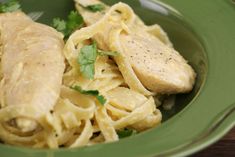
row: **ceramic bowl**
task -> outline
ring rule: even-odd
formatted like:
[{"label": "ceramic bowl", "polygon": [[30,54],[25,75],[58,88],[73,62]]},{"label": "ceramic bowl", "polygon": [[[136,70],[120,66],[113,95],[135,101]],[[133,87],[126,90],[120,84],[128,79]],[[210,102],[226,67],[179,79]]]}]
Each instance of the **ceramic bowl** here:
[{"label": "ceramic bowl", "polygon": [[[219,139],[233,127],[235,123],[235,72],[233,67],[235,67],[235,24],[234,20],[235,14],[235,2],[231,0],[170,0],[159,1],[155,0],[123,0],[123,2],[128,3],[143,20],[149,25],[159,23],[168,34],[175,47],[189,62],[193,67],[197,73],[197,80],[195,88],[191,93],[187,94],[178,95],[176,99],[176,105],[171,110],[167,111],[162,108],[164,121],[160,126],[131,137],[123,139],[117,142],[96,145],[94,146],[69,149],[52,150],[42,149],[34,149],[24,148],[0,144],[0,156],[3,157],[40,157],[44,156],[51,157],[75,157],[82,156],[91,157],[95,156],[106,157],[134,157],[163,156],[185,156],[196,152],[206,147],[215,142]],[[43,0],[21,0],[24,12],[39,11],[44,11],[44,15],[38,20],[43,23],[50,24],[54,17],[66,17],[70,10],[74,9],[74,2],[71,0],[55,0],[51,1]],[[108,4],[114,4],[119,0],[103,0]]]}]

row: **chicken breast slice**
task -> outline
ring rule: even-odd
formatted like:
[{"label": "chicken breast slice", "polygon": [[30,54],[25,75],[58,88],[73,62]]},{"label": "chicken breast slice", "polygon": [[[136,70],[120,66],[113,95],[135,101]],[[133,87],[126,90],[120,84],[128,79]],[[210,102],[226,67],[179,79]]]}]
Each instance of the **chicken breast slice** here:
[{"label": "chicken breast slice", "polygon": [[[64,44],[63,41],[63,36],[52,28],[45,25],[34,22],[22,12],[15,12],[13,13],[0,14],[0,20],[1,42],[3,46],[2,52],[1,67],[3,77],[2,81],[1,92],[2,107],[5,107],[13,105],[22,105],[22,107],[32,106],[38,114],[34,116],[45,115],[51,110],[52,110],[59,96],[63,73],[65,68],[64,59],[62,52]],[[32,120],[35,117],[23,117],[16,118],[16,127],[23,131],[31,131],[36,128],[36,122]]]},{"label": "chicken breast slice", "polygon": [[[129,32],[121,33],[120,40],[123,52],[119,52],[125,55],[124,56],[128,58],[129,63],[132,67],[136,75],[143,85],[149,90],[154,93],[169,94],[183,93],[191,91],[194,85],[196,75],[193,69],[181,55],[174,49],[165,32],[164,32],[159,25],[147,26],[136,16],[136,19],[133,25],[128,25]],[[80,6],[81,5],[86,6],[90,4],[104,4],[96,0],[92,0],[86,1],[86,3],[81,0],[76,0],[77,4],[76,6],[80,13],[83,15],[87,25],[91,25],[95,23],[109,10],[107,6],[105,10],[101,12],[94,13],[87,10]],[[108,26],[103,32],[96,35],[95,37],[100,47],[104,49],[108,49],[108,45],[106,37],[113,28],[112,26]]]},{"label": "chicken breast slice", "polygon": [[128,58],[129,61],[137,76],[145,87],[152,91],[159,93],[166,94],[183,93],[191,91],[193,87],[195,80],[195,76],[196,76],[194,71],[184,58],[174,49],[169,47],[164,44],[157,38],[146,32],[142,31],[137,32],[129,35],[123,34],[120,37],[121,43],[125,54]]}]

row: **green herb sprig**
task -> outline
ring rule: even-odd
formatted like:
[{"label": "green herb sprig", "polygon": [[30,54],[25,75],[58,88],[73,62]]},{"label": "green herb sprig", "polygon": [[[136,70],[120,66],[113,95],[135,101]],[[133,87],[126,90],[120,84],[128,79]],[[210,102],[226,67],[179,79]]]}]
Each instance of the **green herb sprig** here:
[{"label": "green herb sprig", "polygon": [[122,130],[118,130],[117,133],[120,139],[123,138],[131,136],[137,134],[137,131],[132,129],[126,128]]},{"label": "green herb sprig", "polygon": [[83,75],[85,77],[89,79],[94,79],[95,69],[95,63],[97,56],[97,47],[96,43],[91,44],[93,45],[87,45],[81,48],[80,52],[78,56],[78,63],[80,66],[80,71]]},{"label": "green herb sprig", "polygon": [[84,21],[82,16],[81,16],[79,12],[75,11],[71,11],[69,15],[68,16],[67,21],[64,20],[59,18],[54,18],[53,21],[52,26],[60,32],[62,32],[64,35],[66,40],[76,29],[77,29],[81,28],[84,24]]},{"label": "green herb sprig", "polygon": [[98,50],[98,55],[103,56],[117,56],[118,54],[118,52],[114,51],[106,51]]},{"label": "green herb sprig", "polygon": [[9,1],[1,2],[0,5],[0,13],[13,12],[19,10],[21,10],[21,6],[18,0],[7,0]]},{"label": "green herb sprig", "polygon": [[99,12],[104,10],[105,8],[106,7],[102,4],[96,4],[92,5],[84,6],[82,7],[92,12]]},{"label": "green herb sprig", "polygon": [[99,50],[97,49],[97,45],[94,41],[93,44],[82,47],[78,56],[78,61],[77,59],[79,66],[80,64],[80,71],[84,77],[88,78],[89,79],[94,79],[95,71],[95,65],[96,59],[98,55],[104,56],[105,55],[111,56],[115,56],[119,54],[116,52],[112,52]]},{"label": "green herb sprig", "polygon": [[96,97],[96,98],[100,104],[104,105],[106,102],[107,101],[103,95],[100,95],[98,90],[84,90],[79,86],[75,86],[70,88],[76,91],[82,93],[80,94],[90,95]]}]

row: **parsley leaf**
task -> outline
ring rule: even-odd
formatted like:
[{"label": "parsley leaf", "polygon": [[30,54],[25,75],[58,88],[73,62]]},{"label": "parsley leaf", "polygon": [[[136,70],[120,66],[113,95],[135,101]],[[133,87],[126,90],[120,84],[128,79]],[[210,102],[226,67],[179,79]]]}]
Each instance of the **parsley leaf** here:
[{"label": "parsley leaf", "polygon": [[68,38],[70,34],[72,34],[76,29],[80,28],[84,25],[84,21],[82,16],[81,16],[79,12],[75,11],[71,11],[69,15],[68,16],[67,21],[63,20],[59,18],[54,18],[53,21],[52,26],[56,29],[58,30],[56,31],[62,32],[65,36],[65,38]]},{"label": "parsley leaf", "polygon": [[84,90],[79,86],[75,86],[70,88],[76,91],[82,93],[80,94],[90,95],[96,97],[96,98],[100,104],[104,105],[106,102],[107,101],[103,95],[100,95],[98,90]]},{"label": "parsley leaf", "polygon": [[118,130],[117,133],[120,139],[123,138],[131,136],[137,134],[137,131],[135,130],[130,129],[126,128],[122,130]]},{"label": "parsley leaf", "polygon": [[20,10],[21,5],[20,5],[18,0],[11,0],[4,2],[0,3],[0,12],[2,13],[9,12],[13,12],[17,10]]},{"label": "parsley leaf", "polygon": [[105,9],[105,6],[102,4],[93,4],[95,5],[90,5],[83,7],[86,9],[92,12],[97,12],[101,11]]}]

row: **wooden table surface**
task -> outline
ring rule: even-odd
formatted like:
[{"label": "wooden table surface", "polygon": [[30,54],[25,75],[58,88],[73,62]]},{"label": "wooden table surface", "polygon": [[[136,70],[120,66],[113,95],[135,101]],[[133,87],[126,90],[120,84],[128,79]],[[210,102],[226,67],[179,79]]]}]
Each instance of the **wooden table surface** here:
[{"label": "wooden table surface", "polygon": [[192,157],[235,157],[235,128],[233,128],[225,137],[218,142],[202,151],[191,156]]}]

